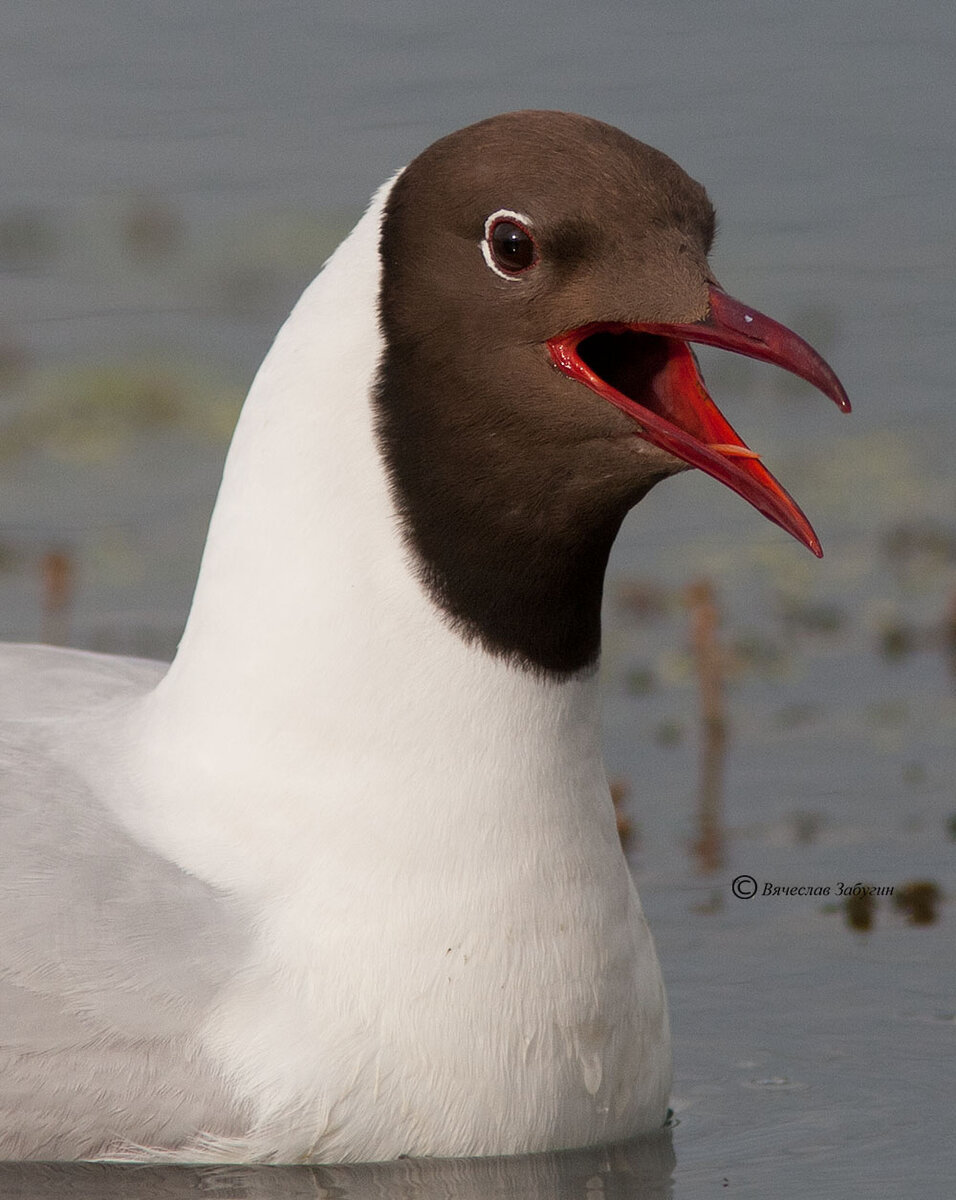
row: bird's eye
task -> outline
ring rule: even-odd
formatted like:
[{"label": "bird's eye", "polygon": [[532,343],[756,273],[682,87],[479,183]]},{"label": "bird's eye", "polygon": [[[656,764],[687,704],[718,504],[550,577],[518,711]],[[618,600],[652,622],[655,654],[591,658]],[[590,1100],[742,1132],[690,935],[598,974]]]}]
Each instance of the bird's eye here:
[{"label": "bird's eye", "polygon": [[519,214],[504,210],[500,210],[488,218],[485,224],[485,236],[481,246],[487,265],[500,276],[511,279],[533,267],[538,260],[537,248],[529,228],[530,223]]},{"label": "bird's eye", "polygon": [[510,272],[522,271],[534,264],[536,257],[535,245],[532,238],[526,230],[516,223],[500,218],[494,225],[491,233],[490,242],[493,258],[499,267]]}]

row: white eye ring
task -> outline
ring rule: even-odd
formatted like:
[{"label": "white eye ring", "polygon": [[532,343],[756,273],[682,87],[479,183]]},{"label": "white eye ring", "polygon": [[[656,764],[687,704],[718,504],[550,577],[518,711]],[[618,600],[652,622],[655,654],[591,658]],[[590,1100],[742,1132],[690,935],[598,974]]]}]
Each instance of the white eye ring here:
[{"label": "white eye ring", "polygon": [[483,238],[479,245],[486,264],[497,276],[510,282],[518,281],[521,277],[521,273],[508,273],[499,268],[494,259],[491,248],[490,241],[491,234],[495,224],[500,220],[504,219],[512,221],[531,233],[533,229],[533,224],[527,216],[513,210],[503,208],[495,211],[487,218],[484,224]]}]

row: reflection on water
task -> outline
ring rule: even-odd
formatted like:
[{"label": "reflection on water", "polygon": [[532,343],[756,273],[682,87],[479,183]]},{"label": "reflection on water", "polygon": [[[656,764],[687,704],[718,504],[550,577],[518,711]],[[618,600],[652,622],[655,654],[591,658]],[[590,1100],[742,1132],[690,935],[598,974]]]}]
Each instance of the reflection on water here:
[{"label": "reflection on water", "polygon": [[656,1136],[600,1149],[510,1158],[466,1159],[408,1159],[386,1164],[303,1167],[127,1167],[87,1164],[0,1164],[0,1194],[27,1200],[123,1200],[176,1200],[200,1194],[215,1200],[314,1200],[321,1197],[339,1200],[596,1200],[666,1200],[673,1195],[670,1181],[675,1161],[669,1130]]},{"label": "reflection on water", "polygon": [[697,835],[693,846],[699,870],[705,874],[715,872],[725,864],[725,835],[723,811],[724,770],[729,732],[725,698],[726,656],[719,638],[719,613],[714,589],[709,580],[699,580],[688,589],[688,604],[691,611],[692,641],[699,695],[699,766],[697,820]]}]

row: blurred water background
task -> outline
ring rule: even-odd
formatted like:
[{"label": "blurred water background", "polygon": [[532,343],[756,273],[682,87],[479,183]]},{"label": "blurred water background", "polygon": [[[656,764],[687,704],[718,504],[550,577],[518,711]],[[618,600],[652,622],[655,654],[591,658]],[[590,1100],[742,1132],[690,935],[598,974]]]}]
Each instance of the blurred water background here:
[{"label": "blurred water background", "polygon": [[[820,563],[711,479],[691,473],[659,487],[628,519],[607,583],[605,675],[608,761],[632,831],[628,849],[669,980],[677,1059],[674,1128],[650,1146],[542,1159],[327,1171],[163,1172],[5,1167],[10,1194],[173,1195],[201,1189],[227,1196],[606,1196],[947,1197],[952,1195],[956,954],[951,903],[956,836],[956,468],[954,231],[956,18],[951,2],[679,1],[441,5],[420,0],[367,3],[3,0],[0,28],[0,635],[90,648],[169,658],[181,629],[230,431],[244,392],[283,317],[380,182],[439,135],[492,113],[518,107],[559,107],[598,116],[665,150],[708,187],[721,219],[715,270],[727,290],[799,330],[832,360],[855,402],[852,418],[774,369],[706,353],[704,367],[716,401],[808,511],[827,552]],[[726,697],[723,802],[700,837],[698,688],[687,590],[703,579],[719,618],[714,655]],[[834,893],[858,881],[895,891],[855,910]],[[831,897],[763,896],[765,884],[832,888]],[[737,900],[730,881],[745,873],[757,880],[758,896]]]}]

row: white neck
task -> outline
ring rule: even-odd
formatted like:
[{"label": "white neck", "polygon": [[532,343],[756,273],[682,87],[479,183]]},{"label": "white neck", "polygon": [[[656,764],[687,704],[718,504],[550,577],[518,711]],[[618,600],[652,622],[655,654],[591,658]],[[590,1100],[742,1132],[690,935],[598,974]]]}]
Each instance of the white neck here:
[{"label": "white neck", "polygon": [[[176,824],[170,809],[178,789],[192,812],[215,806],[225,821],[247,795],[250,812],[260,800],[255,779],[278,781],[270,790],[300,793],[316,778],[340,781],[338,805],[392,779],[403,821],[434,820],[433,803],[442,788],[457,791],[466,776],[470,815],[455,814],[454,820],[486,822],[521,795],[565,794],[571,812],[585,790],[600,805],[606,796],[600,746],[596,681],[591,677],[551,682],[497,660],[450,629],[418,581],[405,546],[373,428],[372,392],[382,350],[377,314],[380,216],[391,185],[386,186],[292,312],[256,377],[236,430],[212,522],[191,613],[176,660],[138,715],[141,743],[155,747],[155,763],[133,766],[157,800],[154,815],[167,829]],[[195,785],[208,763],[211,799]],[[183,767],[179,784],[172,780],[171,759]],[[309,802],[301,795],[289,805],[297,812]],[[485,782],[477,797],[473,780],[480,775]],[[429,812],[414,812],[418,796]]]},{"label": "white neck", "polygon": [[190,614],[177,657],[158,694],[190,724],[227,723],[235,734],[245,721],[273,720],[277,732],[298,724],[295,714],[308,706],[312,726],[333,695],[367,664],[367,657],[391,632],[388,593],[399,589],[398,603],[408,605],[410,582],[371,428],[371,395],[382,348],[377,313],[379,279],[377,243],[382,210],[390,184],[374,198],[368,212],[297,303],[258,372],[242,412],[228,456]]}]

